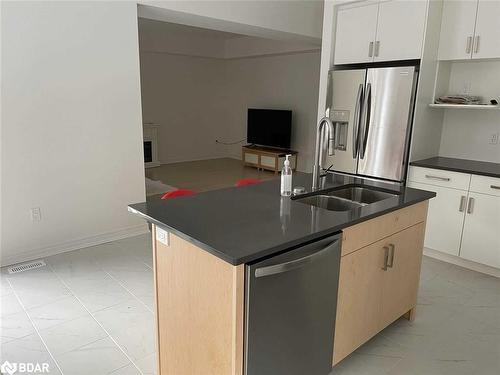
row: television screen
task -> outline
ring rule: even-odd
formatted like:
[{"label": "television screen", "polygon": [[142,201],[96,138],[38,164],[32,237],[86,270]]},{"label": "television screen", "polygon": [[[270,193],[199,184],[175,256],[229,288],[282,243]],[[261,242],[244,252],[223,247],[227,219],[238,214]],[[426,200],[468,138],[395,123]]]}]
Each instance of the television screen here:
[{"label": "television screen", "polygon": [[247,116],[247,141],[248,143],[281,148],[289,148],[291,139],[292,114],[292,110],[281,110],[257,109],[249,108]]}]

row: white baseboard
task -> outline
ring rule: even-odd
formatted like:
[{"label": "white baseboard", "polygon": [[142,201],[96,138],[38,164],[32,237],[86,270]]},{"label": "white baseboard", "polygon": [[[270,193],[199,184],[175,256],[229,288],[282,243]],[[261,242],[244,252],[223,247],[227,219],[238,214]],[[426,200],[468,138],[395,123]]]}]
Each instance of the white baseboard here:
[{"label": "white baseboard", "polygon": [[1,266],[6,266],[22,262],[30,261],[39,258],[58,254],[79,249],[98,245],[117,240],[147,233],[149,233],[149,229],[146,223],[115,231],[75,240],[69,241],[62,243],[42,248],[28,250],[19,252],[14,255],[3,257],[1,261]]},{"label": "white baseboard", "polygon": [[500,269],[492,267],[478,263],[464,259],[460,257],[448,254],[432,249],[428,248],[424,248],[423,254],[432,258],[436,259],[456,265],[465,268],[499,278],[500,278]]}]

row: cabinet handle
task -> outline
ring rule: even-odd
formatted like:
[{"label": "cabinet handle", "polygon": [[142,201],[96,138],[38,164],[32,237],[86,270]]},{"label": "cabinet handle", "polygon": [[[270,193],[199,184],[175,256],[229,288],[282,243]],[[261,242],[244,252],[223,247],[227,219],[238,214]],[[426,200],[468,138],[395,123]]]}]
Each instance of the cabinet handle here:
[{"label": "cabinet handle", "polygon": [[373,51],[374,43],[373,41],[369,43],[369,46],[368,57],[373,57]]},{"label": "cabinet handle", "polygon": [[471,53],[472,41],[472,36],[469,36],[468,38],[467,36],[466,52],[467,54]]},{"label": "cabinet handle", "polygon": [[474,53],[478,53],[479,51],[480,40],[480,36],[478,34],[476,37],[475,35],[474,48]]},{"label": "cabinet handle", "polygon": [[494,185],[490,185],[490,188],[500,190],[500,186]]},{"label": "cabinet handle", "polygon": [[377,57],[379,56],[380,45],[380,41],[376,41],[375,43],[374,56]]},{"label": "cabinet handle", "polygon": [[384,251],[384,264],[382,268],[385,271],[387,271],[388,267],[389,256],[390,250],[388,246],[385,246],[383,247]]},{"label": "cabinet handle", "polygon": [[473,212],[474,206],[474,202],[475,202],[474,198],[470,197],[469,200],[467,211],[468,214],[472,214]]},{"label": "cabinet handle", "polygon": [[387,265],[387,267],[392,268],[394,264],[395,246],[394,244],[389,244],[389,261]]},{"label": "cabinet handle", "polygon": [[459,208],[459,212],[464,212],[466,204],[466,196],[461,196]]},{"label": "cabinet handle", "polygon": [[425,175],[426,178],[431,179],[435,179],[443,181],[449,181],[452,179],[450,178],[443,177],[431,175]]}]

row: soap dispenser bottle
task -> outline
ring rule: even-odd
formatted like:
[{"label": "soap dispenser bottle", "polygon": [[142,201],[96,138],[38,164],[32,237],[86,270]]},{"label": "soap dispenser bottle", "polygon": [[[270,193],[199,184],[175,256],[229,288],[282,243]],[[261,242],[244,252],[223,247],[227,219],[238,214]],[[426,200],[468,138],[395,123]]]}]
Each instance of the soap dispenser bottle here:
[{"label": "soap dispenser bottle", "polygon": [[292,155],[286,155],[286,158],[284,162],[284,165],[281,172],[281,196],[291,196],[292,190],[292,170],[290,166],[290,164],[289,157]]}]

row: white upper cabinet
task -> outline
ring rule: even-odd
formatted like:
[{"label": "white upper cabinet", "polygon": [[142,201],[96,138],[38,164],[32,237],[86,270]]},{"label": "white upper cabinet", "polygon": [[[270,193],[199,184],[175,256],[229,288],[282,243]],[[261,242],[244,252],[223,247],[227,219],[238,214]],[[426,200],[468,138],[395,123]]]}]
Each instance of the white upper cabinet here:
[{"label": "white upper cabinet", "polygon": [[339,9],[337,16],[337,20],[335,50],[334,63],[339,64],[370,62],[373,60],[374,41],[377,23],[378,3],[371,3],[373,4]]},{"label": "white upper cabinet", "polygon": [[444,60],[449,60],[466,59],[472,57],[472,47],[474,32],[477,5],[477,1],[469,0],[455,0],[453,1],[445,0],[443,6],[441,30],[439,48],[439,59]]},{"label": "white upper cabinet", "polygon": [[499,37],[500,29],[500,1],[496,0],[444,0],[439,50],[439,59],[444,60],[453,60],[483,58],[500,58],[500,41]]},{"label": "white upper cabinet", "polygon": [[479,0],[477,11],[473,52],[472,58],[500,58],[500,0]]},{"label": "white upper cabinet", "polygon": [[381,1],[379,6],[378,23],[376,38],[376,52],[374,57],[374,61],[385,61],[398,60],[417,59],[421,58],[427,5],[427,1],[408,1],[392,0],[390,1]]},{"label": "white upper cabinet", "polygon": [[417,59],[421,57],[427,6],[427,1],[417,0],[383,0],[378,2],[374,1],[350,4],[339,8],[337,15],[337,25],[336,30],[334,64],[363,63],[377,61],[384,61]]}]

